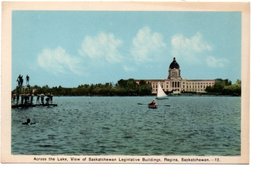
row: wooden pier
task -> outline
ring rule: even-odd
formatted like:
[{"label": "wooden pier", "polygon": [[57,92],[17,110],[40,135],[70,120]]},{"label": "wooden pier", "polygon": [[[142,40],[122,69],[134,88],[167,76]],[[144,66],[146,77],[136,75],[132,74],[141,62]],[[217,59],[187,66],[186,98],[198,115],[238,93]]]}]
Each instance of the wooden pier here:
[{"label": "wooden pier", "polygon": [[23,108],[38,107],[44,106],[47,107],[55,107],[58,105],[56,104],[14,104],[13,103],[12,108]]},{"label": "wooden pier", "polygon": [[[49,107],[55,107],[58,105],[52,103],[53,101],[53,96],[51,93],[43,94],[44,93],[39,94],[37,91],[35,94],[35,89],[31,88],[31,87],[29,84],[29,77],[27,74],[26,79],[26,84],[24,87],[23,82],[23,76],[20,74],[17,79],[18,85],[17,83],[16,89],[12,91],[12,108],[21,108],[19,109],[34,107],[42,107],[40,106]],[[34,99],[36,96],[36,101],[34,104]]]}]

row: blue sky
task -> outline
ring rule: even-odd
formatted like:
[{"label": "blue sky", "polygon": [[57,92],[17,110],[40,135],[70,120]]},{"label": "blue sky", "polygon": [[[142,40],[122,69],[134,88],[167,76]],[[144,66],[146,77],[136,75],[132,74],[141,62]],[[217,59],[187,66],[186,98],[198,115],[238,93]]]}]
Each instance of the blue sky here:
[{"label": "blue sky", "polygon": [[139,79],[166,79],[168,74],[168,68],[174,56],[180,65],[182,78],[189,79],[204,79],[227,78],[234,82],[241,77],[241,14],[237,12],[153,12],[74,11],[13,11],[12,18],[12,89],[16,84],[16,79],[19,74],[30,75],[30,85],[41,85],[75,87],[81,84],[101,83],[110,82],[116,83],[120,79],[134,78]]}]

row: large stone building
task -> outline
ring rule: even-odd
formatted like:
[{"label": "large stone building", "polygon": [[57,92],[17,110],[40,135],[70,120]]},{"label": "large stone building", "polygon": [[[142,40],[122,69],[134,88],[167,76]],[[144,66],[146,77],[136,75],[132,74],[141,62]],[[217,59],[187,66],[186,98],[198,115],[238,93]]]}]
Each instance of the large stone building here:
[{"label": "large stone building", "polygon": [[185,92],[206,93],[205,89],[209,86],[213,86],[215,84],[215,80],[201,80],[197,79],[193,80],[183,79],[181,76],[181,72],[180,67],[175,58],[174,56],[173,60],[169,66],[168,74],[168,78],[166,79],[144,80],[152,85],[152,93],[155,94],[157,93],[157,89],[158,83],[159,81],[163,89],[166,93],[170,93],[177,94],[184,92]]}]

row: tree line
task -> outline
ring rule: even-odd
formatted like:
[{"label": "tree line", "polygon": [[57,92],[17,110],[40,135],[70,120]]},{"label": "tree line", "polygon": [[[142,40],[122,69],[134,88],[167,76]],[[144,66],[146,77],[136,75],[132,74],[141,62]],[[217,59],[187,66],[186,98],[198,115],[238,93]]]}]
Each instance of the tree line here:
[{"label": "tree line", "polygon": [[151,91],[152,91],[151,85],[146,83],[145,81],[140,81],[138,84],[134,79],[130,79],[124,80],[125,79],[120,79],[116,84],[108,83],[88,84],[84,84],[80,85],[77,87],[68,88],[60,86],[50,87],[47,85],[41,87],[36,85],[35,86],[31,86],[31,90],[33,90],[35,95],[40,94],[44,94],[51,93],[52,95],[59,96],[140,96],[151,95]]},{"label": "tree line", "polygon": [[[34,93],[35,95],[42,94],[51,94],[57,96],[143,96],[152,95],[152,88],[150,84],[143,80],[139,81],[138,83],[133,79],[121,79],[115,84],[109,83],[87,84],[83,84],[76,87],[69,88],[60,86],[50,87],[47,85],[41,87],[36,85],[28,87],[22,90],[26,93]],[[211,87],[210,86],[206,88],[207,94],[212,95],[224,95],[241,96],[241,81],[237,79],[236,83],[232,84],[231,80],[225,79],[216,79],[215,85]],[[12,93],[21,93],[21,88],[17,87]]]},{"label": "tree line", "polygon": [[215,81],[215,85],[211,86],[213,87],[210,86],[206,88],[206,92],[209,94],[216,95],[228,95],[237,96],[241,96],[241,80],[237,80],[233,85],[232,82],[230,80],[226,79],[216,79]]}]

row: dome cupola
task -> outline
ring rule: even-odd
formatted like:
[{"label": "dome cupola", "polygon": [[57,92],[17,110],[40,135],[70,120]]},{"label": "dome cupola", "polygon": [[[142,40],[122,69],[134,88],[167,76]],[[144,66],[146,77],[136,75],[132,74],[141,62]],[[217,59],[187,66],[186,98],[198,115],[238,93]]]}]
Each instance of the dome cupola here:
[{"label": "dome cupola", "polygon": [[175,69],[173,68],[178,69],[180,68],[179,65],[176,60],[174,56],[172,63],[171,61],[171,63],[169,67],[169,69]]}]

